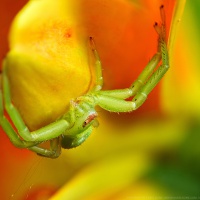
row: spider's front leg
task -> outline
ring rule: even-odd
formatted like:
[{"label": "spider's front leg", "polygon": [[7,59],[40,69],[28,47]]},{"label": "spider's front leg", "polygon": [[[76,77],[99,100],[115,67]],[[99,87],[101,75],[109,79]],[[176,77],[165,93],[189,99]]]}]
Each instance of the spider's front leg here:
[{"label": "spider's front leg", "polygon": [[[47,157],[55,158],[60,155],[61,147],[60,136],[65,130],[69,129],[70,125],[66,120],[62,119],[50,124],[35,131],[30,132],[28,128],[25,124],[20,114],[11,101],[10,89],[9,84],[8,78],[6,72],[6,64],[4,61],[3,73],[1,78],[2,84],[2,88],[0,84],[0,123],[1,126],[8,136],[10,140],[16,147],[23,148],[27,148],[35,152],[40,155]],[[18,132],[16,132],[10,123],[4,115],[4,104],[6,110]],[[39,146],[39,144],[50,139],[50,149],[46,149]],[[2,91],[1,89],[3,89],[3,93]]]},{"label": "spider's front leg", "polygon": [[[134,81],[130,88],[118,90],[106,91],[98,91],[94,94],[97,99],[97,104],[101,107],[112,112],[129,112],[135,110],[143,104],[147,98],[148,95],[158,83],[169,68],[169,62],[167,46],[166,41],[166,27],[165,19],[164,6],[162,5],[160,9],[161,18],[162,22],[160,26],[156,23],[155,23],[154,27],[159,36],[158,41],[158,51],[153,57],[139,76],[136,81]],[[159,63],[161,59],[163,64],[156,69],[156,68]],[[128,98],[133,96],[132,101],[124,101]]]},{"label": "spider's front leg", "polygon": [[[144,85],[139,88],[136,95],[132,101],[135,102],[136,106],[136,109],[143,104],[146,99],[148,95],[158,83],[167,71],[168,71],[169,67],[169,60],[167,47],[166,40],[166,27],[165,16],[164,7],[165,6],[161,5],[160,10],[161,18],[162,22],[160,26],[156,23],[155,22],[154,27],[159,36],[158,41],[158,52],[157,54],[161,53],[161,57],[162,63],[155,72],[151,75],[147,74],[146,78],[147,78],[146,84],[145,82]],[[153,69],[152,69],[151,73],[155,70]],[[155,64],[158,64],[156,61]],[[134,85],[135,84],[131,85],[134,86]]]}]

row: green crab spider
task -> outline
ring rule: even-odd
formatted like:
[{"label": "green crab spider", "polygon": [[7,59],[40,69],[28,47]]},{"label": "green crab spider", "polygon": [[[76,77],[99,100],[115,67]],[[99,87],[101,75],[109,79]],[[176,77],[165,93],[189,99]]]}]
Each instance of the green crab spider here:
[{"label": "green crab spider", "polygon": [[[3,67],[3,71],[1,79],[2,85],[2,90],[0,90],[0,124],[12,143],[19,148],[27,148],[32,151],[37,153],[39,155],[52,158],[57,158],[61,152],[61,147],[68,149],[81,145],[90,135],[94,127],[98,126],[97,117],[97,113],[94,107],[99,106],[104,109],[111,112],[130,112],[135,110],[143,104],[147,98],[148,95],[157,84],[169,68],[168,52],[166,42],[165,19],[164,7],[163,4],[160,8],[161,18],[161,25],[155,23],[154,27],[158,35],[158,50],[136,80],[132,84],[129,88],[106,91],[102,90],[103,82],[101,62],[92,38],[90,38],[90,45],[96,61],[95,63],[96,75],[96,83],[93,89],[86,94],[70,101],[70,106],[69,111],[56,121],[46,126],[32,132],[29,131],[17,109],[12,103],[10,92],[9,81],[6,72],[6,60],[4,60]],[[17,130],[16,131],[6,117],[4,115],[4,106],[14,125]],[[41,147],[40,143],[50,140],[50,148]],[[162,58],[162,64],[156,70],[156,68]],[[133,96],[132,100],[125,100]]]}]

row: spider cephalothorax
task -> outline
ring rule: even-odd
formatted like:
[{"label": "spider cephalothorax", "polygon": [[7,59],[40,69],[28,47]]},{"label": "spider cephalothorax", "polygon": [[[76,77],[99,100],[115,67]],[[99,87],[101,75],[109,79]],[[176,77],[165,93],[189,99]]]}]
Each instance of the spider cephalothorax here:
[{"label": "spider cephalothorax", "polygon": [[97,113],[94,108],[94,105],[85,101],[77,99],[78,100],[72,101],[70,103],[70,107],[69,111],[65,116],[64,114],[63,119],[67,120],[71,125],[70,124],[70,129],[65,131],[62,135],[61,140],[61,146],[64,148],[72,148],[80,145],[81,144],[88,138],[92,131],[93,127],[96,127],[98,123],[97,124],[96,116],[97,118]]}]

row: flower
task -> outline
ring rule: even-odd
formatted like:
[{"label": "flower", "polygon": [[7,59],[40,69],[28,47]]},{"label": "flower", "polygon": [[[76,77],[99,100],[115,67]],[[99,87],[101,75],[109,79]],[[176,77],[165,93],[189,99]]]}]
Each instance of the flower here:
[{"label": "flower", "polygon": [[[113,114],[99,110],[99,116],[100,126],[82,146],[68,151],[64,150],[61,157],[56,160],[51,160],[37,157],[33,154],[25,150],[19,150],[12,146],[2,132],[1,136],[2,161],[1,170],[3,181],[1,188],[2,199],[6,199],[12,195],[16,198],[21,195],[26,199],[39,199],[49,192],[51,194],[60,188],[51,199],[121,199],[125,198],[136,199],[159,197],[193,196],[197,195],[199,180],[198,172],[199,160],[198,136],[199,128],[199,104],[197,100],[199,96],[198,83],[198,57],[194,56],[198,49],[198,28],[192,25],[198,17],[198,10],[199,2],[188,0],[177,37],[174,41],[174,50],[170,50],[171,60],[171,68],[162,81],[149,96],[147,102],[137,111],[130,114]],[[160,19],[159,12],[160,1],[128,1],[123,0],[102,2],[97,0],[92,1],[82,0],[80,8],[81,24],[84,24],[83,32],[93,36],[104,67],[105,89],[123,88],[128,87],[141,71],[156,50],[156,34],[152,26],[154,22]],[[174,1],[161,1],[165,4],[168,28],[170,21]],[[32,16],[34,12],[30,12],[26,16]],[[191,55],[188,51],[195,52]],[[28,169],[31,168],[29,177]],[[107,13],[103,16],[101,12]]]}]

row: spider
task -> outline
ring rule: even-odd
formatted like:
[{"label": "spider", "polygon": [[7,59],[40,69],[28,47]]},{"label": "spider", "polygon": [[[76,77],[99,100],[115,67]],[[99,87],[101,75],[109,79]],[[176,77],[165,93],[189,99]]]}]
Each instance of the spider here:
[{"label": "spider", "polygon": [[[101,66],[101,62],[92,37],[90,37],[90,45],[95,59],[96,79],[96,83],[92,90],[84,95],[71,100],[69,110],[60,118],[56,121],[37,130],[30,132],[28,128],[25,124],[17,108],[12,104],[10,92],[9,81],[6,72],[6,58],[3,63],[3,71],[1,79],[2,83],[2,90],[0,90],[0,124],[12,143],[19,148],[26,148],[42,156],[52,158],[57,158],[61,152],[61,148],[69,149],[81,145],[90,135],[94,127],[98,126],[96,106],[99,106],[104,109],[111,112],[129,112],[135,110],[143,104],[147,98],[148,95],[161,79],[168,69],[169,67],[169,61],[166,40],[165,19],[164,6],[160,5],[161,24],[159,25],[155,22],[154,27],[158,35],[158,50],[138,77],[129,88],[112,90],[102,90],[103,80]],[[6,117],[4,115],[4,105],[7,112],[17,131],[13,127]],[[39,145],[46,141],[50,141],[50,147],[46,148]],[[162,59],[162,64],[156,69],[157,66]],[[132,97],[132,100],[126,100],[131,97]]]}]

